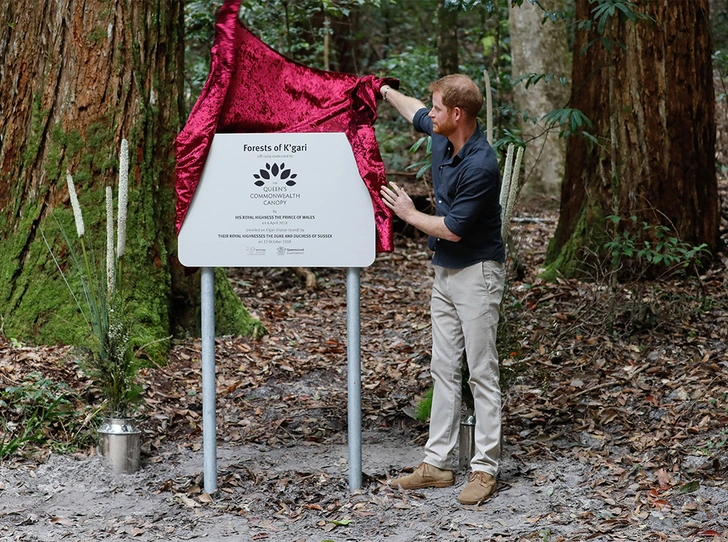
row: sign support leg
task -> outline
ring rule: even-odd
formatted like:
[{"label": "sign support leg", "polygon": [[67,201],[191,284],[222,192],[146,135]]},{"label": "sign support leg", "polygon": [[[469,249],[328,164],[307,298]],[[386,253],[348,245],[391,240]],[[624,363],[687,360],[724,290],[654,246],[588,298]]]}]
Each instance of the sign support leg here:
[{"label": "sign support leg", "polygon": [[353,492],[361,488],[362,480],[361,408],[361,368],[360,345],[360,268],[347,268],[347,331],[348,385],[348,442],[349,464],[349,481],[350,491]]},{"label": "sign support leg", "polygon": [[201,321],[202,355],[202,394],[203,416],[204,491],[209,494],[213,494],[217,489],[216,426],[216,396],[215,373],[215,329],[214,306],[214,268],[206,267],[201,269]]}]

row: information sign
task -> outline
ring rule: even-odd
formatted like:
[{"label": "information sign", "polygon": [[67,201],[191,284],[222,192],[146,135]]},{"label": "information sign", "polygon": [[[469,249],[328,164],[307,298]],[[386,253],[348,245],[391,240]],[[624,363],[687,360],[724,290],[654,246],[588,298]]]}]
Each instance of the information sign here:
[{"label": "information sign", "polygon": [[343,133],[287,133],[283,134],[216,134],[198,186],[178,237],[179,261],[188,267],[367,267],[375,259],[375,226],[371,197],[360,176],[349,142]]}]

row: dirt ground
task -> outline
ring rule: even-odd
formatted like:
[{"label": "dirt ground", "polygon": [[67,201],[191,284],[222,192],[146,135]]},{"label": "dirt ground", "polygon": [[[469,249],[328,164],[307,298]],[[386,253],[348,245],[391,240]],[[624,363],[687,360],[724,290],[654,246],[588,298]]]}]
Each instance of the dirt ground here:
[{"label": "dirt ground", "polygon": [[[507,447],[500,479],[501,489],[495,498],[477,507],[457,505],[455,499],[466,476],[461,473],[455,487],[404,493],[391,490],[380,481],[401,466],[420,461],[421,448],[390,432],[368,431],[363,435],[363,464],[366,482],[364,490],[350,494],[346,480],[347,448],[341,438],[321,445],[307,443],[275,449],[253,445],[219,447],[219,476],[239,480],[235,487],[223,484],[221,493],[209,499],[187,495],[186,487],[198,483],[202,465],[201,454],[171,446],[133,475],[111,475],[101,457],[81,458],[52,455],[40,466],[1,470],[3,490],[0,494],[0,534],[3,540],[44,541],[135,540],[326,541],[505,540],[717,540],[728,524],[728,491],[721,482],[702,487],[698,493],[673,500],[675,508],[647,509],[630,523],[617,519],[625,509],[634,508],[638,487],[621,495],[608,495],[595,490],[596,473],[589,463],[576,460],[533,460],[525,463],[514,458],[514,447]],[[300,498],[311,502],[304,513],[292,514],[291,507]],[[701,458],[688,458],[700,466]],[[577,520],[589,516],[589,522]]]},{"label": "dirt ground", "polygon": [[[399,237],[397,252],[378,256],[373,266],[362,271],[363,489],[352,493],[348,486],[346,431],[346,297],[344,270],[315,270],[319,288],[309,292],[294,269],[230,270],[230,275],[242,300],[269,330],[263,339],[224,337],[217,339],[218,490],[213,496],[203,493],[199,340],[178,341],[166,366],[143,372],[144,402],[138,414],[143,434],[142,468],[133,475],[113,475],[92,447],[61,455],[50,445],[6,459],[0,466],[0,541],[196,540],[296,542],[353,541],[683,541],[728,540],[728,352],[725,261],[701,279],[715,303],[708,309],[687,304],[671,311],[659,305],[656,324],[639,330],[633,313],[618,311],[625,330],[607,334],[592,285],[569,281],[549,286],[536,279],[555,216],[530,218],[514,224],[526,271],[512,281],[505,307],[512,343],[502,347],[504,382],[504,450],[497,495],[479,506],[461,506],[455,500],[468,474],[459,472],[454,487],[402,493],[387,486],[387,480],[421,461],[427,425],[412,419],[417,401],[429,384],[428,300],[432,274],[423,239]],[[23,382],[31,369],[80,387],[78,372],[65,369],[74,353],[67,349],[42,349],[6,342],[0,343],[1,385]],[[672,295],[681,287],[687,300],[698,298],[687,285],[672,284],[664,289]]]}]

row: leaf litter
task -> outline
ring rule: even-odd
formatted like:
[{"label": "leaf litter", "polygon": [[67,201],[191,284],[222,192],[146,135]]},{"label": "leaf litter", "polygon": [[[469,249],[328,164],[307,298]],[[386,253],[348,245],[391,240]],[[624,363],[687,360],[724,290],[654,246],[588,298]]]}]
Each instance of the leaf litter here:
[{"label": "leaf litter", "polygon": [[[361,270],[361,355],[362,361],[363,489],[350,493],[347,476],[347,395],[346,272],[341,269],[313,269],[317,288],[307,290],[295,269],[232,269],[227,272],[244,304],[269,332],[263,338],[223,337],[216,338],[218,492],[205,494],[202,466],[201,342],[197,339],[176,341],[166,366],[143,370],[144,402],[137,415],[143,432],[143,468],[137,474],[112,476],[91,445],[63,455],[64,422],[50,428],[45,442],[27,444],[0,465],[0,538],[11,540],[192,540],[205,537],[217,540],[536,540],[559,541],[592,540],[728,540],[728,305],[726,255],[697,281],[673,278],[638,288],[623,284],[613,293],[601,283],[563,279],[551,284],[537,278],[557,217],[548,213],[524,213],[513,229],[524,274],[511,281],[506,295],[500,345],[504,399],[504,455],[498,495],[476,507],[462,507],[454,501],[467,476],[459,472],[457,487],[406,493],[388,488],[386,481],[419,462],[428,427],[413,418],[418,401],[430,385],[429,301],[432,270],[422,236],[398,236],[395,253],[379,255],[372,267]],[[92,402],[99,397],[92,383],[76,369],[73,348],[25,346],[0,339],[0,385],[5,389],[39,377],[68,386],[71,407],[88,417],[81,400]],[[15,412],[6,408],[4,434],[12,430]],[[650,319],[639,313],[648,306]]]}]

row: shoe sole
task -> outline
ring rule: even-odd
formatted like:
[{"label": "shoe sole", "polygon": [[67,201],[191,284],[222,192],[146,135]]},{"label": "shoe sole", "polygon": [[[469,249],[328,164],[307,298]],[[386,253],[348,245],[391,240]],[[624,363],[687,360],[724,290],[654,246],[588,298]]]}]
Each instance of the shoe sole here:
[{"label": "shoe sole", "polygon": [[454,485],[454,480],[452,481],[441,481],[421,484],[405,487],[400,484],[393,485],[390,487],[398,488],[406,490],[421,489],[432,487],[436,488],[440,488],[449,487]]},{"label": "shoe sole", "polygon": [[482,503],[490,499],[494,496],[495,492],[494,490],[492,493],[483,498],[479,500],[473,501],[464,501],[459,498],[459,497],[456,499],[458,503],[465,505],[477,505]]}]

